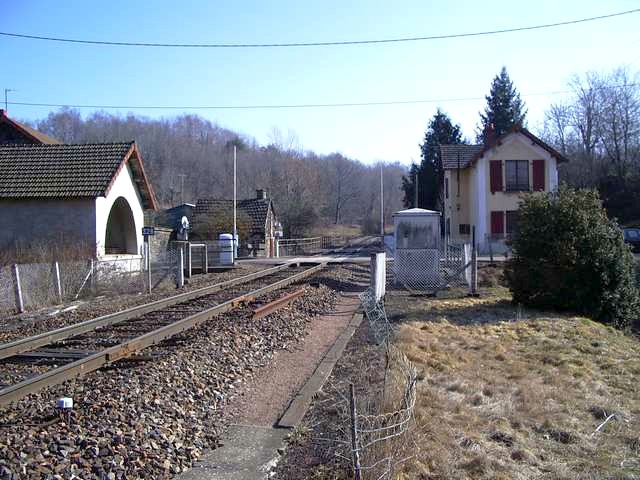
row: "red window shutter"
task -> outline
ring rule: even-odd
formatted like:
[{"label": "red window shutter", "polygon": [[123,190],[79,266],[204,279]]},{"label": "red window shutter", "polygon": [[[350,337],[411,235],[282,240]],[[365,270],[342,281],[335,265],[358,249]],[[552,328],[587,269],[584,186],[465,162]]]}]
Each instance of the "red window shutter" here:
[{"label": "red window shutter", "polygon": [[492,193],[503,190],[502,183],[502,160],[491,160],[490,163],[490,188]]},{"label": "red window shutter", "polygon": [[545,188],[545,160],[533,160],[532,165],[533,187],[533,191],[543,191]]},{"label": "red window shutter", "polygon": [[491,211],[491,231],[492,235],[504,235],[504,212],[500,211]]}]

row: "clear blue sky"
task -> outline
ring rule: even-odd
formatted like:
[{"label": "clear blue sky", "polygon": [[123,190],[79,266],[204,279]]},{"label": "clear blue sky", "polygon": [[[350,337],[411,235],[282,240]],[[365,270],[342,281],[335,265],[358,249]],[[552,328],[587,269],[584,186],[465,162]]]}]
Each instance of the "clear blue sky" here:
[{"label": "clear blue sky", "polygon": [[[528,95],[534,93],[565,90],[569,75],[590,70],[605,71],[624,63],[640,71],[640,13],[627,16],[543,30],[481,37],[379,45],[264,49],[165,49],[77,45],[0,37],[0,88],[13,88],[9,98],[16,101],[70,104],[163,105],[221,105],[327,103],[483,97],[503,64],[529,107],[529,126],[535,130],[550,102],[560,100],[562,95]],[[470,1],[443,2],[427,1],[226,1],[60,1],[0,0],[0,31],[99,40],[183,43],[256,43],[352,40],[432,35],[490,30],[563,21],[640,8],[640,1],[612,0],[607,2],[542,0],[524,2]],[[462,127],[465,135],[472,139],[483,101],[445,101],[414,105],[274,110],[201,110],[193,112],[266,143],[274,126],[284,132],[293,129],[303,147],[323,154],[337,151],[365,162],[398,160],[406,164],[420,156],[418,147],[429,119],[439,105]],[[51,108],[10,106],[10,116],[23,119],[44,118]],[[171,116],[181,112],[139,109],[132,112],[152,117]]]}]

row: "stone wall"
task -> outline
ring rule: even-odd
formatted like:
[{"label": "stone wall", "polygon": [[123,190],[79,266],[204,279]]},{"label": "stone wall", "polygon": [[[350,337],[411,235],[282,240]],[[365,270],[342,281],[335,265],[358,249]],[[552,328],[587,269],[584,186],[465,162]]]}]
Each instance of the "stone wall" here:
[{"label": "stone wall", "polygon": [[163,261],[166,252],[168,248],[168,245],[171,239],[172,231],[171,229],[162,227],[155,227],[155,235],[149,237],[151,257],[152,262],[156,263]]},{"label": "stone wall", "polygon": [[95,228],[96,221],[95,217],[94,198],[86,199],[42,199],[0,200],[0,249],[10,249],[17,245],[38,245],[63,242],[68,245],[75,246],[82,244],[87,247],[95,248],[96,241]]}]

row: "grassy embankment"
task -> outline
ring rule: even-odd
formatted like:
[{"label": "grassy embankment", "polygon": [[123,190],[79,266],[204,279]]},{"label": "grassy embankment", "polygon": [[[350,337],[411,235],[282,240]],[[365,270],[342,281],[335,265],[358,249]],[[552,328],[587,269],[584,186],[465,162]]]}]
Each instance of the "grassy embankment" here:
[{"label": "grassy embankment", "polygon": [[[581,317],[524,310],[512,305],[507,290],[496,286],[481,298],[424,299],[398,296],[389,298],[387,304],[389,317],[401,322],[394,341],[418,367],[420,379],[416,412],[417,427],[414,432],[417,449],[414,456],[405,466],[404,478],[472,479],[553,478],[561,479],[632,478],[640,472],[640,339]],[[610,414],[616,414],[597,432],[598,428]]]}]

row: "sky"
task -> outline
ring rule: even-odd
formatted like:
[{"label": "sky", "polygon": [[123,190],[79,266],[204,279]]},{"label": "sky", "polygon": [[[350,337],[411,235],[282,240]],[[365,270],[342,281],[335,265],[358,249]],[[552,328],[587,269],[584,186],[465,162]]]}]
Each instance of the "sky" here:
[{"label": "sky", "polygon": [[[129,107],[151,106],[284,105],[429,100],[434,102],[401,105],[271,109],[200,109],[182,110],[131,108],[107,110],[124,115],[130,112],[153,118],[194,113],[265,144],[274,139],[274,130],[296,137],[298,146],[322,154],[336,152],[369,163],[379,161],[419,162],[419,146],[429,120],[439,106],[462,126],[464,135],[472,140],[493,77],[505,66],[528,109],[528,125],[534,132],[541,127],[546,108],[566,97],[567,84],[571,75],[591,71],[606,72],[623,64],[640,71],[640,12],[629,15],[569,26],[487,36],[385,44],[276,48],[159,48],[71,44],[0,36],[0,89],[10,88],[9,101],[73,105],[119,105]],[[163,43],[272,43],[359,40],[466,33],[561,22],[640,8],[639,0],[581,1],[564,0],[508,1],[318,1],[194,1],[74,1],[0,0],[0,32],[94,40]],[[27,120],[41,119],[57,108],[8,105],[10,117]],[[82,108],[83,116],[97,109]]]}]

